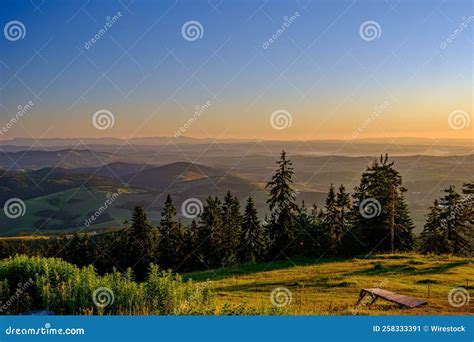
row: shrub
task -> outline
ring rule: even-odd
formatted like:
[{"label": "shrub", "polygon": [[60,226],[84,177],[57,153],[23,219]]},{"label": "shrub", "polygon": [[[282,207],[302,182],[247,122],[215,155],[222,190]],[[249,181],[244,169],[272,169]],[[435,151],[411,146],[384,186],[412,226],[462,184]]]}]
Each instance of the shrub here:
[{"label": "shrub", "polygon": [[[148,279],[142,283],[135,282],[130,269],[124,275],[116,271],[102,276],[97,275],[92,266],[79,268],[60,259],[20,256],[0,261],[0,297],[2,314],[17,314],[30,310],[51,310],[58,314],[106,314],[127,315],[154,314],[161,315],[184,314],[197,314],[213,310],[211,297],[207,284],[196,285],[192,281],[184,282],[180,275],[175,275],[168,271],[159,271],[157,266],[151,265]],[[109,304],[104,307],[98,306],[93,301],[94,291],[103,288],[102,294],[96,292],[96,300],[100,304]]]}]

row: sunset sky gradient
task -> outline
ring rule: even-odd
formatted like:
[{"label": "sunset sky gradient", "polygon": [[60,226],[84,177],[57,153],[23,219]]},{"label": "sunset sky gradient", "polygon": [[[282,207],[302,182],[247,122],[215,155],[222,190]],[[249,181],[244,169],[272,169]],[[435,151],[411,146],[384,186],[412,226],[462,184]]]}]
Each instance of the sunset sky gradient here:
[{"label": "sunset sky gradient", "polygon": [[[460,32],[460,25],[474,15],[471,1],[305,1],[177,1],[97,1],[93,2],[52,0],[39,4],[28,1],[2,0],[1,27],[12,20],[20,20],[27,27],[24,39],[12,42],[0,36],[0,126],[4,125],[15,115],[18,106],[32,101],[34,105],[0,140],[22,137],[115,137],[172,136],[194,113],[197,107],[210,101],[211,105],[183,134],[194,137],[279,139],[347,139],[372,117],[357,138],[382,137],[473,138],[473,20]],[[114,114],[115,126],[103,131],[95,129],[91,122],[92,116],[99,109],[107,109]],[[187,41],[182,37],[181,28],[189,19],[200,22],[204,30],[202,39]],[[372,41],[364,41],[359,34],[359,26],[370,19],[381,26],[381,37]],[[291,114],[292,124],[287,129],[275,130],[270,123],[271,113],[282,108]],[[460,109],[469,114],[470,126],[457,130],[452,129],[448,122],[449,113]],[[87,50],[84,45],[120,10],[121,16],[103,36]],[[299,17],[266,49],[262,46],[296,11]],[[453,32],[458,32],[452,42],[441,46]]]}]

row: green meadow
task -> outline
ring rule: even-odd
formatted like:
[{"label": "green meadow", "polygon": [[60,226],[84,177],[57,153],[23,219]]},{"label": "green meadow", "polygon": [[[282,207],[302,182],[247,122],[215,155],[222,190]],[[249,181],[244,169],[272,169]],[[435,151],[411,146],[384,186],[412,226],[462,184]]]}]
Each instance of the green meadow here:
[{"label": "green meadow", "polygon": [[[290,261],[257,264],[226,268],[210,271],[186,274],[185,278],[191,278],[195,281],[208,281],[217,301],[231,305],[243,305],[261,312],[273,307],[270,298],[272,290],[278,287],[285,287],[291,292],[291,301],[283,309],[285,314],[295,315],[466,315],[474,313],[474,300],[460,307],[451,306],[447,297],[451,289],[461,286],[471,293],[474,288],[474,267],[471,259],[462,257],[409,254],[385,254],[365,258],[308,260],[303,258]],[[413,309],[405,309],[380,299],[370,306],[366,301],[356,306],[360,290],[372,287],[380,287],[386,290],[427,300],[428,305]]]}]

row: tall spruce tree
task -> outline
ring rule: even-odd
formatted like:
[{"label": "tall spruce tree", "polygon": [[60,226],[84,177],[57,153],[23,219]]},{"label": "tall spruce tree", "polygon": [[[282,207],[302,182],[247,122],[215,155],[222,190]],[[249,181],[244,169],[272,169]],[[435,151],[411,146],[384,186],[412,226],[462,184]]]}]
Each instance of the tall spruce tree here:
[{"label": "tall spruce tree", "polygon": [[430,209],[424,229],[421,235],[421,251],[426,253],[431,252],[440,254],[443,253],[450,253],[458,255],[463,255],[472,253],[471,239],[472,237],[472,221],[473,199],[470,195],[469,187],[463,188],[463,196],[457,193],[453,185],[444,190],[445,195],[438,200],[435,200],[434,206]]},{"label": "tall spruce tree", "polygon": [[323,221],[325,232],[326,237],[328,243],[327,247],[329,255],[336,255],[339,248],[340,237],[342,233],[340,230],[339,219],[340,215],[338,206],[336,200],[336,195],[335,190],[333,184],[331,184],[329,190],[326,200],[324,211],[324,217]]},{"label": "tall spruce tree", "polygon": [[146,212],[142,206],[136,206],[133,211],[132,218],[132,222],[130,227],[127,231],[128,235],[128,266],[132,267],[138,279],[144,279],[149,269],[150,263],[158,263],[158,252],[159,234],[158,229],[153,226],[148,220]]},{"label": "tall spruce tree", "polygon": [[446,242],[450,248],[450,252],[457,255],[461,255],[466,252],[467,244],[467,231],[465,219],[465,206],[466,204],[461,195],[457,193],[454,186],[451,186],[444,190],[445,195],[440,200],[440,204],[443,209],[441,224],[442,225],[442,229],[445,233]]},{"label": "tall spruce tree", "polygon": [[413,233],[414,225],[409,213],[404,194],[407,190],[402,187],[402,178],[398,171],[393,167],[394,163],[388,161],[388,155],[381,157],[379,163],[376,159],[362,175],[361,182],[356,188],[353,196],[354,200],[352,211],[353,221],[352,234],[358,242],[362,243],[364,252],[375,251],[411,250],[414,246],[414,237]]},{"label": "tall spruce tree", "polygon": [[345,187],[341,184],[339,188],[338,192],[336,196],[336,203],[339,211],[338,222],[338,228],[339,234],[338,239],[339,243],[342,237],[342,236],[347,230],[349,226],[349,214],[351,206],[350,194],[347,193]]},{"label": "tall spruce tree", "polygon": [[225,260],[221,254],[223,242],[223,234],[222,230],[223,224],[223,215],[220,201],[217,197],[213,198],[210,196],[206,199],[206,203],[203,207],[203,211],[199,218],[199,239],[200,243],[198,256],[201,261],[204,262],[207,267],[216,266],[221,266],[225,264]]},{"label": "tall spruce tree", "polygon": [[267,202],[269,204],[270,214],[269,232],[273,244],[272,249],[273,256],[276,257],[281,253],[290,254],[295,250],[295,240],[297,232],[296,227],[296,217],[298,208],[295,202],[296,198],[296,194],[292,186],[294,173],[291,161],[286,158],[286,152],[282,151],[279,162],[277,161],[278,167],[270,182],[267,184],[266,188],[269,189],[270,197]]},{"label": "tall spruce tree", "polygon": [[468,245],[467,248],[467,254],[470,256],[474,256],[474,182],[470,182],[472,183],[467,183],[463,185],[463,190],[462,190],[464,197],[465,207],[463,220],[466,227],[466,237]]},{"label": "tall spruce tree", "polygon": [[430,253],[441,254],[449,252],[449,247],[446,241],[446,235],[443,229],[441,220],[443,211],[439,204],[438,200],[435,200],[433,204],[430,208],[424,228],[420,236],[420,251],[425,254]]},{"label": "tall spruce tree", "polygon": [[320,214],[315,204],[309,212],[303,200],[302,204],[299,208],[296,220],[298,233],[297,238],[297,254],[301,256],[312,257],[319,256],[320,250],[323,244],[326,244],[321,237],[322,233],[320,225]]},{"label": "tall spruce tree", "polygon": [[199,259],[198,249],[199,245],[199,227],[195,219],[193,219],[190,225],[183,228],[183,239],[184,241],[183,246],[183,250],[184,260],[181,269],[187,271],[193,270],[205,266],[205,261]]},{"label": "tall spruce tree", "polygon": [[170,195],[168,193],[161,215],[161,219],[158,228],[160,233],[159,252],[159,263],[162,268],[166,269],[170,268],[177,272],[179,266],[184,262],[185,255],[184,246],[184,234],[182,224],[177,218],[177,212]]},{"label": "tall spruce tree", "polygon": [[300,256],[305,256],[307,253],[307,248],[308,240],[311,238],[310,235],[311,226],[310,217],[304,201],[303,200],[301,206],[299,206],[296,218],[297,235],[296,240],[296,254]]},{"label": "tall spruce tree", "polygon": [[238,250],[240,243],[242,232],[242,217],[240,203],[237,197],[234,196],[227,190],[222,207],[222,214],[223,220],[222,231],[221,256],[222,256],[224,265],[232,265],[238,263]]},{"label": "tall spruce tree", "polygon": [[254,262],[262,260],[264,258],[269,242],[265,228],[259,221],[254,201],[252,197],[248,197],[246,204],[242,222],[242,234],[241,245],[239,249],[239,253],[241,261],[246,262]]}]

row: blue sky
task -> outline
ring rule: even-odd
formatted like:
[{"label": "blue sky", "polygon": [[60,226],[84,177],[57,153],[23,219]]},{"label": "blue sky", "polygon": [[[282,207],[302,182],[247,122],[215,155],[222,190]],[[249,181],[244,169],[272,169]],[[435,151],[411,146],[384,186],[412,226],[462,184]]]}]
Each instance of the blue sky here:
[{"label": "blue sky", "polygon": [[[468,137],[473,131],[452,132],[445,122],[450,110],[472,111],[472,23],[442,50],[439,46],[473,13],[471,1],[382,1],[236,1],[151,1],[147,0],[121,1],[3,1],[0,16],[2,27],[12,20],[22,21],[26,29],[25,38],[16,41],[0,38],[0,111],[0,119],[5,123],[15,114],[17,106],[33,101],[31,112],[1,138],[25,136],[137,136],[170,135],[192,115],[196,107],[210,100],[213,106],[186,134],[191,136],[254,137],[268,139],[335,137],[347,137],[381,103],[388,100],[391,104],[390,111],[366,132],[367,136],[425,136],[434,135]],[[116,125],[104,133],[90,126],[91,115],[100,108],[114,112]],[[276,109],[285,109],[292,114],[293,123],[290,129],[277,133],[268,124],[269,115]],[[191,20],[198,21],[203,27],[203,38],[193,41],[184,40],[181,31],[183,24]],[[365,21],[376,21],[380,27],[380,37],[372,41],[362,40],[358,29]],[[84,45],[105,26],[106,20],[120,12],[122,16],[87,50]],[[261,46],[297,11],[299,15],[266,50]]]}]

